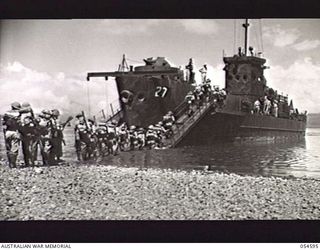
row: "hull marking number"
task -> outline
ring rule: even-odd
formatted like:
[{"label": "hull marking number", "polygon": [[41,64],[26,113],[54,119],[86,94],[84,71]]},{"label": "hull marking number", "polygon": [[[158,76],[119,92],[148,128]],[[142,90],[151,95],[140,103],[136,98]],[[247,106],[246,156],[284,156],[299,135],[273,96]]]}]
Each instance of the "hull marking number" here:
[{"label": "hull marking number", "polygon": [[159,97],[163,98],[165,97],[168,90],[168,88],[166,87],[158,86],[157,88],[156,86],[155,97]]}]

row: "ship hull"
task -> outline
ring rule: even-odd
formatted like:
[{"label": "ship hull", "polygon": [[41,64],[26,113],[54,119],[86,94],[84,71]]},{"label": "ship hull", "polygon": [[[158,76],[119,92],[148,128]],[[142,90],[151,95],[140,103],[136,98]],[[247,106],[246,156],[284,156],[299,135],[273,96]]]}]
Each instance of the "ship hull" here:
[{"label": "ship hull", "polygon": [[304,138],[305,132],[306,122],[269,116],[248,114],[220,112],[215,112],[213,108],[202,118],[176,146],[176,147],[200,145],[210,145],[223,142],[251,142],[262,141],[275,142],[281,140],[299,140]]},{"label": "ship hull", "polygon": [[[133,75],[131,76],[117,77],[116,80],[118,91],[120,98],[120,102],[123,113],[123,119],[128,125],[132,125],[144,127],[154,124],[162,120],[163,116],[169,111],[173,111],[177,106],[183,102],[187,93],[195,87],[180,79],[177,80],[174,76],[143,77]],[[123,102],[121,98],[122,94],[128,91],[131,95],[132,93],[130,103]]]}]

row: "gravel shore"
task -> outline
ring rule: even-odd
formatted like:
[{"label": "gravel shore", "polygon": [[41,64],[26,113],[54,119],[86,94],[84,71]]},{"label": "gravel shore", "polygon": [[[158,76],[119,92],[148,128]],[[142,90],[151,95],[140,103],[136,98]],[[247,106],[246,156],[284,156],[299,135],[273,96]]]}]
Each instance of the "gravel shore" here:
[{"label": "gravel shore", "polygon": [[100,165],[73,165],[15,169],[10,169],[2,164],[0,168],[0,220],[128,220],[147,220],[151,219],[176,220],[204,219],[217,220],[268,219],[320,219],[320,180],[306,179],[289,179],[269,177],[244,176],[206,171],[181,171],[165,169],[150,169],[124,168]]}]

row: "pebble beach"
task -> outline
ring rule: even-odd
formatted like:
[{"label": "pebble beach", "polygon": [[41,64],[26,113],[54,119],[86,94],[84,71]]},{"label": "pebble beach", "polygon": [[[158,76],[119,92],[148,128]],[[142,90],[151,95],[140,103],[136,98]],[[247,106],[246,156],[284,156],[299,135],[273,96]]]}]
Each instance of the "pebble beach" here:
[{"label": "pebble beach", "polygon": [[245,176],[200,170],[184,171],[186,170],[126,168],[103,165],[93,165],[71,164],[59,166],[11,169],[1,163],[0,168],[0,220],[165,220],[246,220],[297,219],[320,219],[320,180],[314,179]]}]

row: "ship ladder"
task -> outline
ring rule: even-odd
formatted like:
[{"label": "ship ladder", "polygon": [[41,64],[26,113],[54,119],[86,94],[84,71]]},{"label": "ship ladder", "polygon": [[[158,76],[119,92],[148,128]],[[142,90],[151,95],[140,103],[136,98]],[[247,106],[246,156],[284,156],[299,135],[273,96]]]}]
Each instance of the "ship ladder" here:
[{"label": "ship ladder", "polygon": [[165,139],[163,143],[165,148],[172,148],[176,146],[191,130],[205,115],[214,105],[216,108],[216,102],[213,101],[215,100],[211,100],[207,102],[204,102],[200,107],[196,109],[190,117],[189,117],[187,113],[188,107],[186,102],[183,102],[177,109],[174,113],[177,118],[177,120],[173,128],[173,135],[171,138]]}]

